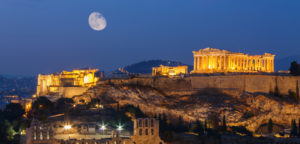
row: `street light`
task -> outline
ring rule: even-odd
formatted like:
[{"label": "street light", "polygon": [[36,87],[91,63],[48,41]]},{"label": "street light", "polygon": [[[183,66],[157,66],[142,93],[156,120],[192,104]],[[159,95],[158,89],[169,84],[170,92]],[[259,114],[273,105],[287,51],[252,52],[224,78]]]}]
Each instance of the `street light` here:
[{"label": "street light", "polygon": [[120,124],[118,127],[117,125],[117,130],[119,131],[123,130],[123,128]]},{"label": "street light", "polygon": [[66,125],[65,124],[64,129],[68,130],[71,129],[71,125]]},{"label": "street light", "polygon": [[106,126],[104,125],[102,125],[101,128],[101,130],[106,130]]}]

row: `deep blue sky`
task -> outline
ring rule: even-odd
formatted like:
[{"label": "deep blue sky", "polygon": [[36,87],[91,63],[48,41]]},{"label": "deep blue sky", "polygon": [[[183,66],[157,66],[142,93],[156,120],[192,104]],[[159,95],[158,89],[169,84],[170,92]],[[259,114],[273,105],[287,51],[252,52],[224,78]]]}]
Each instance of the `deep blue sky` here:
[{"label": "deep blue sky", "polygon": [[[59,71],[66,69],[78,68],[90,66],[97,67],[103,70],[108,71],[130,64],[144,60],[157,59],[175,60],[189,64],[193,63],[192,51],[209,46],[212,47],[251,54],[262,54],[266,52],[275,53],[276,57],[282,58],[299,54],[300,50],[300,0],[294,0],[178,0],[0,0],[0,74],[29,75],[35,75],[39,73],[47,73]],[[103,14],[107,21],[107,28],[102,31],[93,31],[88,24],[88,16],[92,11],[97,11]]]}]

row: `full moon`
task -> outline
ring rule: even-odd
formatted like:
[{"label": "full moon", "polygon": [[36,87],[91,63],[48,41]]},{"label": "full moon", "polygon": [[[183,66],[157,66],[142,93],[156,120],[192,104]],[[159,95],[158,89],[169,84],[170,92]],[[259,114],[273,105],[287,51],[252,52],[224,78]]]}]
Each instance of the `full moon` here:
[{"label": "full moon", "polygon": [[89,19],[88,19],[90,27],[94,30],[96,31],[100,31],[104,29],[105,29],[106,25],[106,21],[104,17],[101,13],[97,12],[93,12],[89,15]]}]

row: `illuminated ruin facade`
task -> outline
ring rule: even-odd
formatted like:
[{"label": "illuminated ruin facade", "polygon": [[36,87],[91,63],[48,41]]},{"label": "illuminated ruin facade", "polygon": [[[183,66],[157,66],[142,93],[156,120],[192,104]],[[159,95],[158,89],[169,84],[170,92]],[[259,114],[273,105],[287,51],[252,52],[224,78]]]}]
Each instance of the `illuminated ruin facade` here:
[{"label": "illuminated ruin facade", "polygon": [[158,67],[153,67],[152,70],[152,75],[155,76],[173,76],[183,74],[187,74],[188,72],[188,66],[177,66],[173,67],[161,65]]},{"label": "illuminated ruin facade", "polygon": [[226,72],[274,72],[274,59],[275,55],[267,53],[263,55],[251,55],[240,53],[235,53],[224,50],[217,49],[213,48],[204,48],[206,49],[201,49],[198,51],[193,51],[194,59],[194,70],[190,73],[205,73]]},{"label": "illuminated ruin facade", "polygon": [[76,69],[70,72],[66,71],[63,71],[60,73],[45,75],[38,74],[38,78],[37,91],[36,96],[43,95],[50,93],[54,93],[58,92],[60,87],[88,87],[96,85],[96,84],[99,79],[97,75],[98,71],[98,69]]},{"label": "illuminated ruin facade", "polygon": [[142,118],[134,120],[133,136],[131,131],[127,129],[116,129],[110,126],[105,126],[105,127],[97,122],[93,121],[88,122],[80,120],[74,120],[69,123],[65,121],[61,120],[50,120],[58,116],[50,117],[47,122],[42,122],[35,119],[32,120],[29,128],[26,129],[26,144],[165,144],[165,142],[160,138],[159,133],[159,121],[153,118]]}]

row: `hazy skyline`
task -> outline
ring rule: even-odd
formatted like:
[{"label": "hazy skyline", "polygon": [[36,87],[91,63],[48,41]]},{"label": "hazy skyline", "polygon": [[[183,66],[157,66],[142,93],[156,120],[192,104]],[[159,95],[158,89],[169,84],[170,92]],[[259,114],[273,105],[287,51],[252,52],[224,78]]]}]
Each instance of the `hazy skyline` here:
[{"label": "hazy skyline", "polygon": [[[300,54],[300,40],[300,1],[295,0],[285,1],[279,0],[265,1],[257,0],[249,1],[231,0],[227,1],[207,0],[191,0],[187,1],[171,0],[132,0],[128,1],[118,0],[91,0],[87,1],[73,0],[0,0],[0,6],[0,74],[7,74],[33,76],[39,73],[50,73],[66,69],[79,68],[91,66],[107,71],[113,70],[123,66],[145,60],[158,59],[179,61],[188,64],[193,64],[192,51],[207,47],[207,46],[237,52],[252,54],[261,54],[268,52],[276,55],[276,59]],[[89,13],[97,11],[103,14],[107,22],[106,28],[101,31],[93,31],[89,26],[88,21]]]}]

